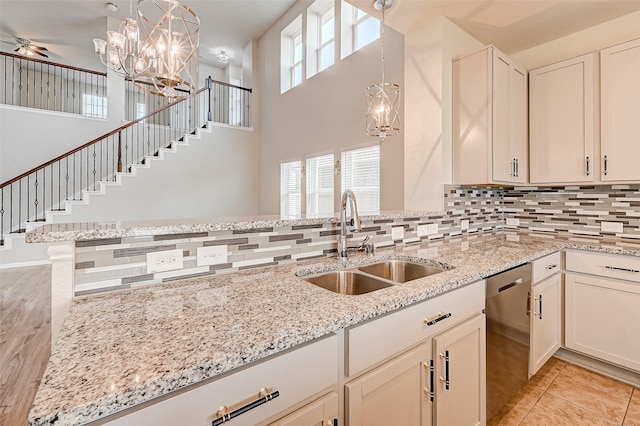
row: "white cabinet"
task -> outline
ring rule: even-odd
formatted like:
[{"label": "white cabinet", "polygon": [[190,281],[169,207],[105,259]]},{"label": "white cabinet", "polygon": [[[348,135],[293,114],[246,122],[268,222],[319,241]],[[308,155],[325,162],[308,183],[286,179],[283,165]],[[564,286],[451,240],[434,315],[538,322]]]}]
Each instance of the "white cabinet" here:
[{"label": "white cabinet", "polygon": [[486,424],[486,323],[485,316],[481,314],[435,337],[433,341],[435,365],[435,404],[434,423],[441,426],[454,425],[466,426]]},{"label": "white cabinet", "polygon": [[[598,253],[583,253],[568,251],[566,257],[565,294],[565,346],[569,348],[583,353],[636,371],[640,371],[640,279],[640,257],[620,256]],[[584,274],[597,274],[597,276]]]},{"label": "white cabinet", "polygon": [[533,70],[529,72],[530,164],[530,183],[548,183],[593,182],[595,173],[594,144],[594,130],[598,124],[595,113],[594,102],[594,90],[596,83],[594,69],[597,65],[597,54],[589,54]]},{"label": "white cabinet", "polygon": [[640,121],[638,113],[640,109],[640,38],[628,42],[616,45],[601,51],[600,55],[601,65],[601,147],[602,165],[601,180],[606,181],[619,181],[640,180]]},{"label": "white cabinet", "polygon": [[345,385],[345,403],[346,423],[351,426],[377,426],[398,425],[427,426],[431,424],[431,405],[429,399],[428,387],[430,351],[431,345],[429,340],[408,351]]},{"label": "white cabinet", "polygon": [[277,391],[278,396],[258,405],[234,418],[232,424],[239,426],[244,425],[251,426],[264,423],[297,405],[337,385],[338,379],[338,336],[332,335],[231,374],[225,375],[215,380],[170,397],[115,419],[107,424],[114,425],[146,425],[171,426],[178,425],[211,426],[212,420],[218,417],[217,411],[223,406],[228,407],[228,413],[238,408],[248,406],[253,402],[265,398],[258,393],[265,387],[270,396]]},{"label": "white cabinet", "polygon": [[535,374],[553,355],[561,347],[562,335],[562,290],[561,263],[561,253],[557,252],[537,260],[533,262],[532,290],[530,304],[530,345],[529,368],[529,377]]},{"label": "white cabinet", "polygon": [[485,317],[481,313],[484,306],[485,281],[481,281],[346,330],[345,372],[351,379],[345,386],[345,417],[348,425],[431,425],[433,420],[438,425],[471,425],[484,424],[486,416],[485,369]]},{"label": "white cabinet", "polygon": [[454,184],[506,183],[524,183],[528,181],[527,116],[527,74],[524,69],[514,64],[512,60],[492,45],[482,50],[453,61],[453,134]]},{"label": "white cabinet", "polygon": [[269,426],[337,426],[338,414],[338,396],[336,392],[332,392],[299,409],[287,416],[277,421],[270,424]]}]

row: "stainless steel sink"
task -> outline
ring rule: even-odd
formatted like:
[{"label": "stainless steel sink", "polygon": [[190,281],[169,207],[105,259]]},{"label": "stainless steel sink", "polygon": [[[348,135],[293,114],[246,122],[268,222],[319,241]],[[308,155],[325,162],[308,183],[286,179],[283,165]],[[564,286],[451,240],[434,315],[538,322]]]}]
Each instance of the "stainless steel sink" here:
[{"label": "stainless steel sink", "polygon": [[327,272],[312,276],[302,277],[306,281],[333,292],[348,295],[358,295],[367,293],[387,287],[394,285],[393,284],[362,273],[350,270],[342,270]]},{"label": "stainless steel sink", "polygon": [[403,283],[409,281],[443,272],[443,269],[427,265],[400,260],[389,260],[357,268],[361,271],[385,279],[399,283]]}]

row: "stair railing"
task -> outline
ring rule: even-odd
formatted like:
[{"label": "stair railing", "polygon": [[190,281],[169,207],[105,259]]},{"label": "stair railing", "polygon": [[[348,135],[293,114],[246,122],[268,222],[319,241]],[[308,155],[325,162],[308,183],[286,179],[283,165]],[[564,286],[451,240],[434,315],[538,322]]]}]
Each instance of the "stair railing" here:
[{"label": "stair railing", "polygon": [[197,128],[204,127],[207,121],[212,121],[211,100],[213,80],[209,76],[206,86],[183,99],[164,106],[24,173],[0,185],[0,243],[4,244],[5,237],[8,233],[25,232],[27,222],[45,222],[47,211],[64,210],[66,201],[82,200],[83,191],[99,191],[104,182],[116,182],[119,172],[128,171],[136,164],[144,164],[146,156],[158,156],[160,148],[170,147],[173,142],[181,140],[189,133],[195,134]]}]

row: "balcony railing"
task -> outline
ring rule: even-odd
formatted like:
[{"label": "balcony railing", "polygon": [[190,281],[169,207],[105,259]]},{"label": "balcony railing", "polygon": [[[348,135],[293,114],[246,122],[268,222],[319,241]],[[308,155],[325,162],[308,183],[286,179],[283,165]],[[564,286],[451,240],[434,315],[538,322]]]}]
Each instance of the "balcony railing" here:
[{"label": "balcony railing", "polygon": [[10,53],[0,52],[0,73],[2,80],[0,87],[0,102],[7,105],[43,109],[53,111],[98,116],[106,116],[106,73],[99,72],[55,63],[39,59],[25,57]]}]

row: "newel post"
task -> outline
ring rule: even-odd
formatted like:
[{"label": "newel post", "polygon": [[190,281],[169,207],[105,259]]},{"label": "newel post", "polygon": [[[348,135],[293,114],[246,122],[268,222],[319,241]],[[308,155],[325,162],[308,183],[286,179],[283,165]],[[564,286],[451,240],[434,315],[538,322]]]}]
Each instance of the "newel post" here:
[{"label": "newel post", "polygon": [[208,115],[207,117],[208,121],[213,121],[212,115],[211,104],[211,92],[213,80],[212,80],[211,76],[208,76],[206,81],[208,93]]}]

